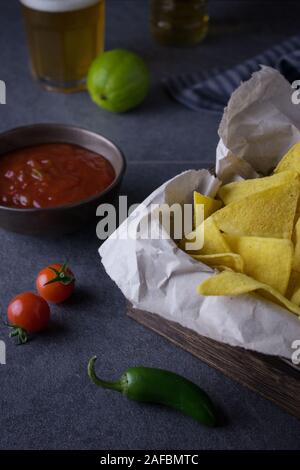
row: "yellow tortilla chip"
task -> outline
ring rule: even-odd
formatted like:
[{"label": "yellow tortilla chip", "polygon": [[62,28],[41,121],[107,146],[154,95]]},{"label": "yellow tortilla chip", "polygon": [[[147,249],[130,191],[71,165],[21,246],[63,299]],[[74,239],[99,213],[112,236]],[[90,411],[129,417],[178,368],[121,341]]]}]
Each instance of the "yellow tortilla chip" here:
[{"label": "yellow tortilla chip", "polygon": [[233,253],[218,253],[220,254],[200,255],[191,255],[194,259],[199,261],[211,267],[222,270],[225,268],[229,268],[230,269],[237,272],[244,272],[244,262],[242,258],[239,254]]},{"label": "yellow tortilla chip", "polygon": [[300,306],[300,284],[295,290],[290,300],[291,300],[291,302],[299,306]]},{"label": "yellow tortilla chip", "polygon": [[295,180],[300,184],[299,177],[298,173],[294,171],[286,171],[281,173],[275,174],[271,176],[246,180],[227,184],[221,187],[218,192],[218,195],[226,205],[230,203],[241,199],[252,194],[274,187],[284,184],[289,183]]},{"label": "yellow tortilla chip", "polygon": [[271,188],[248,196],[238,201],[233,202],[216,212],[212,215],[219,229],[226,233],[238,236],[253,236],[275,238],[282,238],[291,239],[294,221],[299,195],[299,185],[293,181],[291,184],[286,184]]},{"label": "yellow tortilla chip", "polygon": [[297,283],[298,283],[298,278],[300,282],[300,273],[296,273],[298,272],[292,270],[291,273],[287,290],[285,296],[289,299],[291,299],[292,295]]},{"label": "yellow tortilla chip", "polygon": [[274,173],[278,173],[283,172],[288,170],[292,170],[298,172],[300,175],[300,141],[290,148],[286,155],[281,159],[274,171]]},{"label": "yellow tortilla chip", "polygon": [[299,218],[295,226],[293,235],[293,239],[295,247],[293,263],[293,270],[300,272],[300,220]]},{"label": "yellow tortilla chip", "polygon": [[224,238],[230,246],[233,252],[237,253],[244,259],[244,272],[253,278],[272,287],[284,295],[286,292],[290,277],[292,268],[294,249],[293,243],[289,240],[285,239],[256,237],[238,237],[224,234]]},{"label": "yellow tortilla chip", "polygon": [[273,288],[250,277],[244,274],[227,271],[221,273],[210,277],[200,284],[197,288],[199,294],[207,296],[235,296],[243,294],[250,293],[255,291],[270,300],[286,308],[299,317],[300,317],[300,307],[293,303]]},{"label": "yellow tortilla chip", "polygon": [[[228,245],[220,231],[216,225],[212,217],[207,218],[201,226],[197,227],[197,229],[189,234],[188,238],[184,239],[179,243],[179,247],[190,254],[197,255],[202,255],[224,253],[230,252],[230,249]],[[204,246],[200,249],[188,249],[187,244],[191,244],[196,239],[197,231],[202,230],[204,226]]]},{"label": "yellow tortilla chip", "polygon": [[223,265],[216,265],[214,268],[219,271],[221,272],[222,271],[235,271],[233,270],[227,266]]},{"label": "yellow tortilla chip", "polygon": [[288,287],[287,289],[286,296],[289,299],[294,303],[299,306],[300,306],[300,273],[296,271],[292,271],[291,274]]},{"label": "yellow tortilla chip", "polygon": [[222,207],[223,203],[219,200],[214,199],[208,196],[202,195],[201,193],[194,191],[193,195],[194,199],[194,227],[196,228],[203,222],[202,215],[202,211],[199,211],[199,206],[202,205],[204,206],[204,220],[208,218],[214,212]]}]

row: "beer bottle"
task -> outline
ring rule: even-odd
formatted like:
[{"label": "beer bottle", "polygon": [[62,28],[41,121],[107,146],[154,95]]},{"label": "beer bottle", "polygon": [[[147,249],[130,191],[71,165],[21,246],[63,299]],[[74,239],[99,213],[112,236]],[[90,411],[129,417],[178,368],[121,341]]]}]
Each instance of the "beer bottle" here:
[{"label": "beer bottle", "polygon": [[202,41],[207,34],[209,18],[207,11],[207,0],[151,0],[150,25],[152,34],[158,42],[165,45],[188,46],[194,45]]}]

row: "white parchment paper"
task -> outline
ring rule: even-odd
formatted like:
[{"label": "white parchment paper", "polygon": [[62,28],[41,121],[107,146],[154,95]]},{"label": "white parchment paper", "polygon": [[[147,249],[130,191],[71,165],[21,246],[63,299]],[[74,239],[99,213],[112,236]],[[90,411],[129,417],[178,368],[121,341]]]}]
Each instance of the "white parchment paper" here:
[{"label": "white parchment paper", "polygon": [[[214,273],[212,269],[196,261],[179,249],[171,239],[144,239],[141,229],[135,239],[126,237],[128,223],[141,227],[141,221],[151,213],[151,204],[172,203],[191,203],[193,191],[197,190],[207,195],[214,196],[221,183],[241,178],[251,178],[271,171],[290,146],[300,139],[300,109],[291,102],[292,89],[286,80],[276,71],[268,67],[263,67],[260,72],[255,73],[251,79],[240,86],[232,96],[223,116],[219,131],[220,141],[217,148],[216,163],[217,179],[206,170],[191,170],[180,174],[157,189],[144,202],[118,229],[101,247],[99,251],[106,271],[119,287],[127,299],[137,308],[151,312],[178,323],[203,335],[219,341],[272,355],[280,356],[290,359],[293,351],[291,343],[300,338],[300,321],[287,310],[254,294],[235,297],[202,297],[197,294],[196,286]],[[154,218],[152,223],[159,228],[159,221]]]}]

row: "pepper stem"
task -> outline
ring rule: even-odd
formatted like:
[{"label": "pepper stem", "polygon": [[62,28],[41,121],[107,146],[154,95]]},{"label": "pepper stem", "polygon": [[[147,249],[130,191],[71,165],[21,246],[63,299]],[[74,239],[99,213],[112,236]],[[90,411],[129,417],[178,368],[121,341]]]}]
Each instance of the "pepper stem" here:
[{"label": "pepper stem", "polygon": [[117,381],[111,382],[104,381],[102,380],[96,375],[95,370],[95,363],[97,359],[97,356],[93,356],[89,361],[88,366],[88,374],[93,383],[103,388],[110,389],[123,393],[124,391],[124,382],[121,377],[121,379]]}]

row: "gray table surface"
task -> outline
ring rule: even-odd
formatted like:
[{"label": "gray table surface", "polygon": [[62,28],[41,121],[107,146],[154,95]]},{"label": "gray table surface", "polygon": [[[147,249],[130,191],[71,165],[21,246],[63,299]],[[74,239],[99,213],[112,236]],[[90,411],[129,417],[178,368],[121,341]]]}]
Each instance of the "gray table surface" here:
[{"label": "gray table surface", "polygon": [[[105,273],[97,252],[99,244],[95,234],[95,227],[91,227],[79,233],[50,240],[22,236],[0,231],[0,300],[3,318],[7,302],[19,291],[33,289],[33,281],[39,269],[52,261],[69,259],[78,279],[78,288],[72,300],[59,308],[53,308],[53,320],[51,328],[24,347],[15,347],[7,338],[7,330],[0,326],[0,338],[7,342],[7,365],[0,365],[1,388],[0,449],[299,449],[300,422],[269,402],[239,385],[180,349],[126,317],[124,297]],[[166,75],[232,65],[299,31],[295,2],[273,2],[267,13],[260,2],[216,1],[211,4],[213,22],[211,35],[203,45],[189,49],[164,48],[153,44],[148,29],[148,10],[144,0],[109,0],[107,11],[107,48],[123,47],[132,49],[144,56],[152,70],[153,81],[151,95],[139,109],[124,115],[114,115],[98,109],[85,93],[66,95],[46,93],[32,80],[28,69],[26,44],[17,0],[0,0],[0,78],[7,83],[7,104],[0,107],[0,130],[35,122],[61,122],[79,125],[101,133],[114,141],[123,149],[129,164],[122,190],[134,202],[139,202],[162,182],[185,169],[207,167],[214,159],[220,116],[209,112],[195,113],[172,101],[163,91],[159,80]],[[134,404],[116,394],[98,389],[89,382],[86,372],[87,361],[95,352],[99,358],[99,368],[107,378],[117,377],[130,365],[141,364],[166,368],[183,374],[204,387],[229,417],[227,426],[208,430],[187,418],[167,409]]]}]

